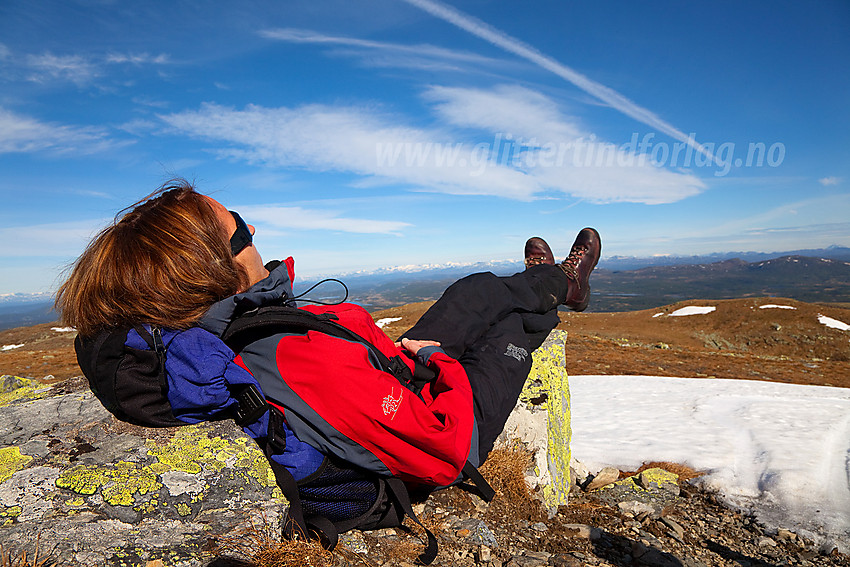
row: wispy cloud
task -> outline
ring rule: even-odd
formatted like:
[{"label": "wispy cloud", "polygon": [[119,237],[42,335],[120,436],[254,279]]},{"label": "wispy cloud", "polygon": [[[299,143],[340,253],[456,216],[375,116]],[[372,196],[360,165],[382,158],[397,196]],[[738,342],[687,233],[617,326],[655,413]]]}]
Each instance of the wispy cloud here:
[{"label": "wispy cloud", "polygon": [[57,258],[61,257],[72,258],[80,254],[97,230],[106,225],[109,221],[102,219],[24,226],[0,227],[0,258],[31,258],[44,257]]},{"label": "wispy cloud", "polygon": [[710,156],[708,152],[686,134],[667,122],[651,111],[635,103],[616,91],[585,76],[525,43],[483,22],[452,7],[433,0],[404,0],[407,2],[492,44],[529,61],[555,74],[628,116],[666,134],[675,139],[690,145],[697,151]]},{"label": "wispy cloud", "polygon": [[152,55],[147,53],[133,54],[110,53],[105,59],[106,63],[119,64],[131,64],[136,66],[151,65],[161,65],[170,63],[170,57],[166,54]]},{"label": "wispy cloud", "polygon": [[433,104],[439,116],[452,125],[486,130],[492,132],[502,132],[527,139],[535,138],[540,141],[552,141],[565,142],[575,140],[590,133],[579,127],[575,119],[562,114],[552,100],[539,92],[513,85],[503,85],[485,89],[433,86],[425,91],[424,98]]},{"label": "wispy cloud", "polygon": [[49,53],[41,55],[29,55],[26,59],[26,65],[29,71],[28,80],[41,83],[58,80],[69,81],[79,86],[85,85],[101,74],[99,66],[91,60],[78,55],[56,55]]},{"label": "wispy cloud", "polygon": [[398,234],[412,224],[400,221],[389,221],[346,217],[336,211],[324,209],[320,210],[300,207],[276,206],[265,205],[260,207],[254,206],[240,207],[240,213],[253,224],[261,222],[266,225],[274,228],[300,231],[311,230],[318,230],[365,234]]},{"label": "wispy cloud", "polygon": [[309,30],[288,28],[260,30],[259,35],[267,39],[292,43],[304,43],[322,45],[337,48],[349,48],[351,53],[360,56],[364,65],[379,67],[425,68],[461,71],[469,71],[485,66],[489,67],[504,66],[504,61],[466,51],[452,50],[429,44],[417,44],[413,45],[369,40],[344,36],[333,36]]},{"label": "wispy cloud", "polygon": [[[789,250],[827,246],[835,244],[846,244],[850,238],[850,224],[846,220],[846,212],[850,206],[850,195],[828,195],[792,202],[782,203],[750,215],[726,220],[710,217],[695,217],[690,221],[678,226],[670,240],[680,244],[679,249],[688,249],[691,244],[706,244],[700,251],[760,250],[764,251]],[[671,234],[671,225],[658,225],[667,234]],[[656,229],[648,227],[649,233]]]},{"label": "wispy cloud", "polygon": [[832,176],[830,177],[825,177],[818,180],[821,185],[826,186],[834,186],[839,184],[843,179],[839,177]]},{"label": "wispy cloud", "polygon": [[18,114],[0,107],[0,154],[46,151],[61,153],[91,154],[124,144],[110,139],[104,128],[73,126],[43,122],[36,119]]},{"label": "wispy cloud", "polygon": [[29,81],[44,84],[70,82],[80,87],[87,86],[108,75],[108,66],[130,66],[135,67],[171,65],[171,58],[166,54],[153,55],[148,53],[111,53],[104,55],[57,54],[47,52],[40,54],[30,54],[15,58],[7,47],[0,44],[0,61],[5,61],[9,68]]},{"label": "wispy cloud", "polygon": [[308,105],[296,108],[267,108],[251,105],[242,111],[206,103],[199,110],[161,116],[163,120],[178,130],[200,138],[228,143],[230,147],[216,150],[221,156],[276,166],[302,168],[318,171],[342,171],[372,178],[376,182],[403,184],[429,190],[450,193],[491,195],[529,199],[539,188],[534,182],[529,183],[522,172],[500,167],[488,168],[474,176],[468,160],[464,166],[459,160],[453,164],[439,163],[439,155],[430,155],[410,163],[403,159],[380,162],[378,154],[383,147],[392,150],[408,145],[425,147],[436,139],[445,139],[445,133],[396,124],[389,118],[370,108]]},{"label": "wispy cloud", "polygon": [[537,92],[518,87],[499,87],[488,90],[434,87],[424,93],[440,120],[438,126],[423,128],[398,123],[398,118],[369,107],[310,105],[290,109],[252,106],[239,110],[206,103],[198,110],[159,116],[172,127],[191,136],[227,144],[214,150],[223,157],[279,167],[342,171],[359,175],[363,184],[403,184],[412,189],[453,194],[486,195],[522,200],[529,200],[555,192],[599,203],[624,201],[656,204],[673,202],[701,192],[706,186],[695,176],[653,166],[647,157],[611,144],[603,144],[577,125],[576,121],[562,114],[553,101]]}]

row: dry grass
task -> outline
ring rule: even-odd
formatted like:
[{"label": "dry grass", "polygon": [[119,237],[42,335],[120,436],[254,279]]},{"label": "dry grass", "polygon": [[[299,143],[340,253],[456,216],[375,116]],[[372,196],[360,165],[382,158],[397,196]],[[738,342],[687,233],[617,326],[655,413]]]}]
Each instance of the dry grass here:
[{"label": "dry grass", "polygon": [[[397,540],[389,542],[381,548],[382,561],[391,565],[401,563],[415,564],[418,557],[423,551],[423,543],[417,539],[408,539],[404,540]],[[416,526],[415,531],[422,533],[420,528]],[[411,521],[409,525],[414,525]],[[424,534],[422,537],[424,542]]]},{"label": "dry grass", "polygon": [[513,519],[528,519],[537,518],[541,513],[541,504],[533,495],[526,481],[526,472],[530,470],[533,465],[533,457],[530,451],[519,443],[505,447],[501,447],[491,451],[485,463],[480,467],[480,471],[498,494],[490,506],[491,513],[504,514]]},{"label": "dry grass", "polygon": [[218,553],[233,553],[249,559],[251,564],[256,567],[328,567],[336,565],[337,561],[333,553],[323,548],[317,541],[304,538],[285,540],[280,537],[279,531],[267,522],[265,518],[258,524],[252,521],[246,526],[235,531],[233,535],[222,538],[218,544]]},{"label": "dry grass", "polygon": [[532,499],[531,492],[525,478],[525,473],[532,465],[532,456],[528,450],[518,444],[494,449],[489,455],[485,463],[480,467],[480,471],[499,495],[512,500],[526,501]]},{"label": "dry grass", "polygon": [[40,535],[36,541],[34,554],[31,559],[25,550],[14,552],[10,550],[5,550],[0,542],[0,567],[55,567],[59,565],[51,555],[47,553],[47,557],[40,557],[39,546],[40,548]]}]

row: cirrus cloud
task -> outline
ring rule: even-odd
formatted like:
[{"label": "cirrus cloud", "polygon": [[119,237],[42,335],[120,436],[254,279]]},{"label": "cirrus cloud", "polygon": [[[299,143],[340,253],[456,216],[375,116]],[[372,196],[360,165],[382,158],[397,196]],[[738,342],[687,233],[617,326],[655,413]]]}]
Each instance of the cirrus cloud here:
[{"label": "cirrus cloud", "polygon": [[0,153],[23,153],[45,151],[60,153],[93,154],[121,144],[109,139],[106,129],[97,127],[85,126],[73,126],[44,122],[31,117],[21,115],[0,107]]},{"label": "cirrus cloud", "polygon": [[273,228],[302,231],[307,230],[321,230],[363,234],[399,234],[412,224],[400,221],[391,221],[346,217],[335,211],[325,209],[319,210],[300,207],[265,205],[263,206],[245,206],[239,208],[252,223],[262,223]]},{"label": "cirrus cloud", "polygon": [[599,203],[614,202],[669,203],[697,194],[706,188],[703,182],[693,175],[653,166],[647,157],[599,140],[578,125],[578,120],[563,114],[552,100],[536,91],[514,86],[486,89],[431,87],[423,96],[438,118],[432,126],[418,127],[375,107],[312,105],[273,108],[251,105],[237,109],[206,103],[198,109],[158,116],[176,132],[215,143],[214,152],[223,157],[276,167],[345,172],[361,177],[361,184],[396,184],[415,190],[467,195],[486,195],[526,201],[559,193]]}]

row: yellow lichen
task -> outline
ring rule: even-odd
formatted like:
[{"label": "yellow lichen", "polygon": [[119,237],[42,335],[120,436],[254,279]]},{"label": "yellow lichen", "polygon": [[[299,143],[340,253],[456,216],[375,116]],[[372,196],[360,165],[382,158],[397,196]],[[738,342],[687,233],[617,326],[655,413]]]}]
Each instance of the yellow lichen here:
[{"label": "yellow lichen", "polygon": [[555,509],[561,505],[566,505],[570,489],[571,429],[570,395],[567,370],[562,367],[552,367],[549,376],[550,383],[547,407],[547,431],[548,435],[547,448],[547,459],[551,480],[550,484],[544,488],[544,498],[550,509]]},{"label": "yellow lichen", "polygon": [[79,494],[88,495],[94,494],[101,485],[107,482],[105,469],[95,468],[91,468],[84,466],[79,466],[71,470],[64,471],[56,481],[57,487],[69,489]]},{"label": "yellow lichen", "polygon": [[201,425],[182,428],[165,446],[157,446],[150,442],[148,454],[159,461],[150,467],[159,475],[171,469],[198,475],[204,468],[221,471],[225,468],[239,469],[265,487],[271,487],[276,485],[274,476],[262,452],[251,439],[241,437],[231,441],[218,437],[210,437]]},{"label": "yellow lichen", "polygon": [[230,442],[219,437],[210,437],[200,426],[183,427],[165,446],[157,446],[150,442],[148,454],[158,459],[161,464],[168,466],[170,470],[182,471],[192,474],[200,473],[205,465],[216,470],[222,470],[228,457],[227,451],[233,451]]},{"label": "yellow lichen", "polygon": [[639,476],[641,484],[648,488],[653,485],[660,487],[667,485],[678,485],[679,475],[661,468],[656,467],[642,471]]},{"label": "yellow lichen", "polygon": [[0,510],[0,517],[13,518],[19,516],[22,512],[22,507],[17,505]]},{"label": "yellow lichen", "polygon": [[190,506],[185,503],[181,502],[174,505],[179,515],[183,517],[191,515],[192,511]]},{"label": "yellow lichen", "polygon": [[12,507],[4,508],[0,509],[0,526],[7,526],[13,524],[15,520],[22,512],[22,507],[17,505]]},{"label": "yellow lichen", "polygon": [[[101,466],[80,466],[62,473],[55,483],[59,487],[68,489],[83,495],[94,495],[99,489],[104,500],[112,505],[131,506],[140,513],[153,513],[159,504],[156,498],[145,501],[139,497],[159,491],[163,486],[158,476],[170,471],[182,471],[191,474],[198,474],[205,471],[220,471],[226,468],[245,478],[247,482],[253,479],[266,487],[276,486],[275,478],[262,452],[250,438],[239,438],[232,441],[208,434],[203,425],[182,428],[166,445],[160,446],[153,441],[148,441],[148,456],[157,460],[145,466],[130,462],[122,462]],[[204,491],[190,495],[193,503],[203,500]],[[191,515],[191,509],[187,503],[177,509]],[[278,488],[271,495],[276,498],[283,497]],[[164,501],[161,506],[169,506]]]},{"label": "yellow lichen", "polygon": [[638,484],[633,476],[631,476],[618,480],[613,483],[600,488],[600,490],[608,489],[612,487],[619,486],[625,487],[632,491],[641,492],[641,491],[645,492],[645,490]]},{"label": "yellow lichen", "polygon": [[44,397],[50,389],[43,386],[34,381],[29,379],[12,376],[2,376],[2,382],[0,382],[0,407],[6,406],[20,399],[36,399]]},{"label": "yellow lichen", "polygon": [[570,486],[570,472],[569,465],[571,457],[570,444],[571,437],[569,384],[564,359],[564,346],[567,336],[567,332],[555,330],[551,333],[547,345],[534,351],[532,367],[520,400],[530,405],[534,404],[547,410],[547,464],[551,480],[543,489],[544,500],[550,509],[566,504]]},{"label": "yellow lichen", "polygon": [[148,501],[141,503],[133,509],[143,514],[149,514],[155,512],[159,503],[155,498]]},{"label": "yellow lichen", "polygon": [[139,468],[135,464],[127,462],[118,462],[112,471],[113,475],[113,482],[102,488],[102,494],[105,501],[113,505],[131,506],[135,502],[134,494],[145,495],[150,492],[158,491],[163,485],[157,481],[157,475],[147,468]]},{"label": "yellow lichen", "polygon": [[159,490],[162,486],[153,472],[146,468],[140,468],[136,464],[128,462],[119,462],[114,465],[103,467],[92,467],[80,466],[68,471],[64,471],[56,481],[56,485],[61,488],[66,488],[79,494],[92,495],[100,488],[104,500],[110,504],[115,505],[130,506],[134,504],[136,494],[142,495]]},{"label": "yellow lichen", "polygon": [[24,468],[34,457],[21,454],[20,449],[15,446],[0,448],[0,483],[4,482],[16,472]]}]

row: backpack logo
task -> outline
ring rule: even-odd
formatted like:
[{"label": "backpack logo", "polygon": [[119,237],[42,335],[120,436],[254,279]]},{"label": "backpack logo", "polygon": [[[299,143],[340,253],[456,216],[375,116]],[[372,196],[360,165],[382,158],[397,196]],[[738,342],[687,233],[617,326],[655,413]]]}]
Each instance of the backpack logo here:
[{"label": "backpack logo", "polygon": [[400,392],[398,398],[393,398],[393,394],[394,388],[392,388],[391,393],[384,398],[382,402],[382,408],[384,415],[388,415],[392,414],[391,420],[393,420],[400,406],[403,396],[403,388]]},{"label": "backpack logo", "polygon": [[512,357],[521,362],[525,360],[528,354],[527,350],[523,348],[515,346],[511,343],[509,343],[506,351],[503,355]]}]

